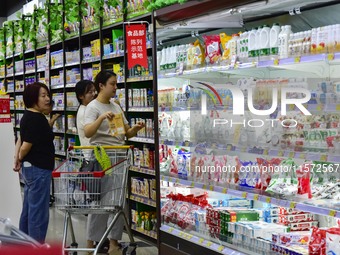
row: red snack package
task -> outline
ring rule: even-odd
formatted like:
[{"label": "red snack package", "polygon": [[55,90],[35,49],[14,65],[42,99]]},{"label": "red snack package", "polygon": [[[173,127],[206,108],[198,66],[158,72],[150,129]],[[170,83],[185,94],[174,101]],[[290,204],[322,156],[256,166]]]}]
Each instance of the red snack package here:
[{"label": "red snack package", "polygon": [[214,35],[206,36],[208,35],[204,35],[202,36],[205,41],[206,50],[205,51],[206,59],[206,63],[214,64],[218,62],[219,61],[221,57],[220,42],[220,36],[218,35]]}]

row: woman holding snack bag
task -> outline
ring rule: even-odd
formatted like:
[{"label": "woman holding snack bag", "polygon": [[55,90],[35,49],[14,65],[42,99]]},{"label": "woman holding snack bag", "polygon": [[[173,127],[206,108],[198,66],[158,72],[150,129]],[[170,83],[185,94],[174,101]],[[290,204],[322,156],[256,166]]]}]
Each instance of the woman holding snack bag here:
[{"label": "woman holding snack bag", "polygon": [[[132,127],[130,127],[120,106],[111,99],[116,96],[117,84],[117,78],[114,72],[107,70],[103,70],[97,74],[94,84],[98,94],[97,98],[89,103],[86,108],[85,113],[84,132],[86,137],[90,138],[90,145],[123,145],[125,142],[125,137],[130,138],[136,135],[138,131],[145,127],[145,124],[140,122]],[[87,232],[88,248],[93,248],[93,241],[99,241],[102,237],[108,223],[112,219],[106,214],[100,215],[88,215]],[[119,220],[114,226],[109,234],[110,244],[109,254],[120,254],[114,252],[119,250],[120,247],[118,242],[122,237],[123,225],[123,221]]]}]

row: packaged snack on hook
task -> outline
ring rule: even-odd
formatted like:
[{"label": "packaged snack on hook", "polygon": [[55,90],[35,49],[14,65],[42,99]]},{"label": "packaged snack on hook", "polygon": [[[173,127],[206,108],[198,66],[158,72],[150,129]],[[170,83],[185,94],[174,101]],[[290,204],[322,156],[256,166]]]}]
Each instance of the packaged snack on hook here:
[{"label": "packaged snack on hook", "polygon": [[207,64],[217,64],[220,60],[221,56],[220,43],[220,39],[219,35],[214,35],[206,36],[208,35],[204,35],[202,36],[205,42],[205,60]]}]

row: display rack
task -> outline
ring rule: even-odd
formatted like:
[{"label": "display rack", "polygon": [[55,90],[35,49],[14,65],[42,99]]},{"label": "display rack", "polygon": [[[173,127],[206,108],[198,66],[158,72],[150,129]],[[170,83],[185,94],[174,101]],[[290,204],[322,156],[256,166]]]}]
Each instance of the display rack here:
[{"label": "display rack", "polygon": [[[196,217],[193,223],[188,223],[185,213],[176,210],[176,205],[169,210],[164,205],[171,200],[175,205],[177,200],[172,200],[165,197],[166,192],[174,192],[177,188],[184,193],[179,192],[179,201],[187,201],[191,195],[207,193],[220,198],[224,196],[247,200],[254,204],[270,204],[279,208],[286,208],[311,213],[335,222],[340,216],[340,204],[338,200],[316,199],[311,200],[297,195],[289,196],[275,194],[256,189],[212,180],[208,175],[197,177],[190,176],[190,171],[194,172],[189,158],[189,169],[186,174],[173,172],[174,167],[168,167],[169,171],[164,170],[169,162],[163,159],[160,180],[163,186],[163,195],[160,203],[166,209],[166,213],[158,216],[162,221],[160,229],[160,248],[161,254],[195,254],[201,249],[208,248],[207,254],[268,254],[266,250],[259,249],[252,239],[249,246],[245,240],[243,244],[236,244],[231,245],[220,237],[213,236],[217,233],[222,235],[222,228],[218,217],[212,229],[206,230],[207,234],[202,235]],[[174,89],[174,95],[169,94],[168,98],[175,97],[176,93],[183,93],[184,87],[189,84],[193,86],[201,81],[210,84],[219,84],[219,88],[223,88],[223,84],[245,77],[252,77],[256,79],[293,78],[320,79],[327,80],[339,78],[339,52],[333,53],[322,53],[282,58],[277,57],[265,58],[260,57],[247,61],[231,60],[232,64],[222,64],[218,63],[185,69],[168,70],[158,69],[158,89],[163,91]],[[278,158],[290,158],[297,162],[314,161],[327,162],[339,167],[340,158],[339,151],[329,147],[310,146],[276,147],[271,144],[253,143],[239,144],[224,138],[216,139],[209,136],[209,132],[194,133],[193,137],[186,137],[179,139],[174,135],[167,137],[163,135],[160,128],[159,145],[161,151],[171,147],[172,151],[185,151],[190,152],[206,150],[206,155],[235,155],[246,161],[260,156],[265,159]],[[204,23],[203,15],[208,14],[205,22],[209,23],[209,18],[213,12],[198,8],[202,3],[194,2],[189,4],[170,6],[156,11],[155,16],[163,27],[157,38],[159,49],[170,47],[177,44],[179,38],[183,44],[192,43],[196,40],[202,42],[201,34],[217,34],[222,31],[211,27],[205,29],[193,26],[191,33],[183,30],[176,35],[170,27],[182,26],[189,26],[198,20]],[[182,120],[181,116],[189,116],[195,118],[194,112],[201,112],[200,99],[196,98],[198,105],[166,105],[163,96],[163,105],[158,106],[160,124],[165,116],[174,114]],[[338,113],[340,109],[340,103],[326,103],[314,102],[309,104],[304,104],[305,108],[313,114],[327,114]],[[223,105],[208,105],[206,111],[212,115],[217,111],[233,111],[232,104]],[[228,10],[237,12],[237,6],[225,4],[222,8],[225,12],[216,12],[216,17],[222,16]],[[245,26],[253,26],[252,20],[257,26],[261,21],[261,17],[252,17]],[[190,133],[203,128],[203,126],[193,126],[194,120],[190,124]],[[290,105],[288,111],[295,111],[297,115],[300,110]],[[275,22],[275,15],[272,14],[270,22]],[[207,166],[210,159],[205,159],[203,164]],[[172,219],[171,213],[180,219]],[[215,227],[221,231],[214,234]],[[266,248],[272,249],[269,241]],[[199,211],[198,216],[206,214]],[[240,31],[235,29],[230,34]],[[189,208],[187,215],[192,215]],[[162,157],[168,156],[166,151]],[[241,6],[248,3],[238,3]],[[278,9],[278,15],[283,15]],[[228,136],[233,137],[232,131]],[[184,204],[183,211],[187,209]],[[222,97],[227,97],[225,92]],[[182,14],[186,9],[186,15]],[[339,126],[333,128],[339,130]],[[186,230],[185,224],[189,225]],[[208,218],[206,228],[208,229]],[[185,199],[181,200],[182,195]],[[170,119],[174,121],[179,119]]]}]

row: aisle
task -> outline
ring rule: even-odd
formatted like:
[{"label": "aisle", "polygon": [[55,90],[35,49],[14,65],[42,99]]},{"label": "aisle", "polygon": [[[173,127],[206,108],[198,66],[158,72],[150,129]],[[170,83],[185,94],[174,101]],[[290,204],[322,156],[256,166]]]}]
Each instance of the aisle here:
[{"label": "aisle", "polygon": [[[46,243],[61,243],[63,235],[64,214],[60,211],[54,208],[56,207],[50,207],[50,220]],[[86,221],[87,217],[83,215],[73,215],[72,217],[73,221],[76,238],[80,246],[85,247],[86,245]],[[137,255],[157,255],[158,251],[156,247],[137,238],[134,239],[138,243],[139,247],[137,250]],[[122,241],[127,242],[129,241],[128,235],[124,233]],[[85,254],[83,253],[77,253],[80,254]],[[70,240],[70,236],[68,239]]]}]

